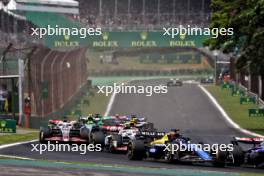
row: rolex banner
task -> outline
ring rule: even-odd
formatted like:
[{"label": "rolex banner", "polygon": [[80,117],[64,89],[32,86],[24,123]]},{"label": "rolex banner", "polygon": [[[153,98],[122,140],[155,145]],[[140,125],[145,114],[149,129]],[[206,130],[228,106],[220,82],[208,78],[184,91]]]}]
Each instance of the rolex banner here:
[{"label": "rolex banner", "polygon": [[[203,40],[211,36],[199,35],[192,36],[184,35],[179,35],[172,38],[168,35],[164,35],[164,31],[156,32],[146,32],[142,31],[138,32],[109,32],[100,30],[100,35],[98,35],[98,30],[90,28],[85,28],[81,27],[81,25],[70,20],[61,15],[54,13],[32,12],[26,12],[25,15],[28,21],[32,22],[36,27],[33,32],[36,32],[37,38],[44,39],[44,43],[47,47],[51,48],[64,47],[62,48],[69,47],[87,46],[95,48],[123,48],[146,47],[189,47],[187,46],[196,47],[202,47]],[[62,34],[57,31],[71,31],[71,34],[65,34],[65,32]],[[86,35],[88,31],[91,31],[90,35]]]},{"label": "rolex banner", "polygon": [[0,119],[0,133],[16,133],[16,121],[12,119]]},{"label": "rolex banner", "polygon": [[46,36],[45,41],[46,45],[51,48],[58,47],[72,47],[79,46],[83,45],[95,48],[124,48],[147,47],[202,47],[204,40],[209,36],[187,36],[189,35],[176,36],[173,40],[171,37],[163,35],[163,32],[104,32],[99,36],[88,36],[85,38],[81,38],[77,36],[58,36],[54,37]]}]

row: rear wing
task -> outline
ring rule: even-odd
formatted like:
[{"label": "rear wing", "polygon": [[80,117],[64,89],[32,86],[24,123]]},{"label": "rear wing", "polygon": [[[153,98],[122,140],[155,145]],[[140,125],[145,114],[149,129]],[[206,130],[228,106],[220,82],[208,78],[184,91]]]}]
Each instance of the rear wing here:
[{"label": "rear wing", "polygon": [[163,132],[156,132],[144,131],[140,131],[137,135],[137,137],[142,138],[161,138],[167,133]]},{"label": "rear wing", "polygon": [[232,143],[237,144],[239,142],[249,144],[261,144],[259,143],[264,142],[264,138],[257,137],[253,138],[245,137],[234,137],[233,141],[232,142]]},{"label": "rear wing", "polygon": [[125,127],[121,126],[111,126],[103,125],[101,128],[106,131],[111,132],[117,132],[123,129]]},{"label": "rear wing", "polygon": [[49,124],[54,124],[55,125],[64,121],[60,120],[49,120]]}]

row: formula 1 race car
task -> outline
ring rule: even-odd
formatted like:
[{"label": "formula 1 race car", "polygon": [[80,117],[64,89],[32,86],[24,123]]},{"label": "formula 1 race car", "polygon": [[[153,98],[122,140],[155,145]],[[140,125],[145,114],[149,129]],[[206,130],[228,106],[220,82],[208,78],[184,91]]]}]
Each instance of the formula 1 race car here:
[{"label": "formula 1 race car", "polygon": [[126,126],[119,121],[120,120],[114,119],[108,119],[110,120],[106,120],[104,121],[102,127],[101,125],[102,130],[106,133],[104,134],[110,134],[117,133],[125,127]]},{"label": "formula 1 race car", "polygon": [[43,127],[40,128],[39,139],[40,143],[43,143],[49,141],[69,142],[82,142],[87,143],[89,139],[85,131],[87,130],[86,128],[82,127],[77,123],[74,121],[69,122],[65,120],[64,121],[60,120],[49,120],[48,126],[47,128]]},{"label": "formula 1 race car", "polygon": [[155,131],[156,129],[154,128],[154,124],[150,122],[144,121],[146,120],[141,120],[137,118],[132,118],[131,120],[123,122],[123,125],[127,126],[131,126],[132,123],[133,125],[133,126],[143,131]]},{"label": "formula 1 race car", "polygon": [[209,77],[205,78],[201,78],[200,83],[203,84],[210,84],[214,83],[214,81],[213,77]]},{"label": "formula 1 race car", "polygon": [[133,114],[131,115],[125,115],[125,116],[128,121],[131,120],[135,119],[139,122],[145,122],[148,120],[146,118],[138,116],[138,115]]},{"label": "formula 1 race car", "polygon": [[124,124],[131,121],[132,120],[136,120],[138,123],[147,122],[147,119],[146,118],[135,115],[119,115],[117,114],[113,116],[109,116],[112,118],[121,121],[119,122]]},{"label": "formula 1 race car", "polygon": [[50,120],[46,129],[46,127],[42,127],[40,128],[39,139],[40,143],[44,143],[50,141],[66,142],[75,143],[88,143],[99,144],[104,145],[104,134],[99,131],[95,130],[92,131],[90,127],[90,129],[86,126],[80,123],[75,121],[71,121],[69,122],[66,120]]},{"label": "formula 1 race car", "polygon": [[[248,165],[252,165],[255,167],[259,167],[264,166],[264,138],[244,138],[234,137],[234,139],[230,142],[232,143],[234,148],[233,149],[232,155],[233,159],[233,163],[235,166],[239,166],[243,164]],[[243,147],[238,144],[242,143],[248,146],[248,145],[252,146],[243,151]]]},{"label": "formula 1 race car", "polygon": [[174,86],[183,86],[183,82],[179,79],[169,79],[171,80],[167,82],[167,86],[169,87]]},{"label": "formula 1 race car", "polygon": [[127,151],[127,145],[129,141],[135,139],[135,137],[139,131],[138,128],[132,127],[134,128],[124,128],[120,130],[117,134],[110,134],[106,136],[105,141],[105,149],[110,152],[119,151]]},{"label": "formula 1 race car", "polygon": [[95,124],[100,126],[103,125],[103,121],[106,120],[110,120],[114,117],[108,116],[103,116],[99,114],[89,114],[89,115],[85,117],[81,117],[79,118],[79,122],[83,124]]},{"label": "formula 1 race car", "polygon": [[[221,167],[225,166],[227,159],[227,155],[228,156],[226,152],[217,151],[216,153],[204,151],[202,147],[198,146],[198,144],[194,144],[190,143],[190,139],[186,137],[179,135],[177,131],[174,130],[164,135],[161,139],[155,140],[148,144],[141,140],[132,140],[128,145],[128,150],[127,155],[130,160],[141,160],[144,158],[150,158],[160,160],[165,160],[169,162],[177,162],[194,163],[211,162],[215,166]],[[178,147],[184,144],[185,148],[181,150]]]},{"label": "formula 1 race car", "polygon": [[[112,121],[115,121],[116,124],[119,124],[114,126],[118,126],[119,129],[121,129],[121,127],[129,126],[132,122],[133,123],[135,127],[139,128],[144,131],[155,131],[154,124],[150,122],[148,122],[146,118],[135,115],[125,115],[119,116],[121,115],[117,115],[113,116],[110,116]],[[109,119],[108,121],[103,121],[108,123]],[[115,128],[113,127],[107,127],[110,128]]]},{"label": "formula 1 race car", "polygon": [[161,135],[164,135],[164,133],[157,133],[154,131],[141,131],[145,129],[146,128],[140,128],[134,125],[131,126],[131,123],[130,125],[125,127],[122,129],[117,132],[119,133],[113,133],[106,136],[105,141],[105,149],[110,152],[121,151],[127,151],[128,148],[127,147],[129,142],[141,138],[139,139],[144,140],[144,142],[148,142],[153,141],[154,138],[161,137]]}]

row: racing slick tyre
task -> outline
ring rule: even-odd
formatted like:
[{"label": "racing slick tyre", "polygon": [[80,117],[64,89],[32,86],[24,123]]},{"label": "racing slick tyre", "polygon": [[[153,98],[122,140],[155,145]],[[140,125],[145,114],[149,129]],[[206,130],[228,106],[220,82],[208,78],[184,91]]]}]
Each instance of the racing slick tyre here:
[{"label": "racing slick tyre", "polygon": [[175,163],[179,162],[178,158],[179,154],[178,151],[174,151],[173,154],[171,150],[169,151],[165,151],[165,157],[164,157],[167,162],[171,163]]},{"label": "racing slick tyre", "polygon": [[127,155],[130,161],[131,160],[142,160],[145,156],[145,145],[143,140],[133,140],[128,143],[128,150]]},{"label": "racing slick tyre", "polygon": [[81,138],[89,140],[89,129],[84,127],[80,129],[80,134]]},{"label": "racing slick tyre", "polygon": [[101,131],[96,131],[92,133],[91,136],[91,143],[95,144],[93,145],[97,144],[101,144],[102,149],[103,148],[105,143],[105,134]]},{"label": "racing slick tyre", "polygon": [[[165,145],[168,145],[169,148],[164,151],[164,158],[167,162],[171,163],[175,163],[179,162],[179,150],[174,150],[173,152],[173,144],[171,144],[167,142],[165,142]],[[178,142],[177,144],[179,145]]]},{"label": "racing slick tyre", "polygon": [[225,163],[227,156],[228,153],[225,151],[218,150],[216,154],[216,158],[214,162],[213,163],[214,166],[219,167],[225,167]]},{"label": "racing slick tyre", "polygon": [[232,156],[233,158],[233,165],[235,166],[239,166],[243,164],[244,162],[244,155],[243,151],[241,147],[237,145],[234,145],[233,148]]},{"label": "racing slick tyre", "polygon": [[42,128],[39,133],[39,142],[41,143],[45,143],[48,142],[44,139],[50,136],[51,134],[51,129],[49,128]]}]

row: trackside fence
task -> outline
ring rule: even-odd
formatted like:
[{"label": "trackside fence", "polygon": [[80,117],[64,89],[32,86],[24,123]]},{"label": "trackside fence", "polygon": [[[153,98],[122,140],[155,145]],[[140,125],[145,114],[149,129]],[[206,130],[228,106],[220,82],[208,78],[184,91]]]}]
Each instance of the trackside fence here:
[{"label": "trackside fence", "polygon": [[34,54],[30,59],[30,80],[28,86],[30,91],[31,103],[31,116],[39,116],[43,117],[55,112],[62,108],[66,103],[70,101],[87,82],[87,68],[85,54],[87,49],[81,48],[66,52],[58,51],[43,47],[39,47]]}]

